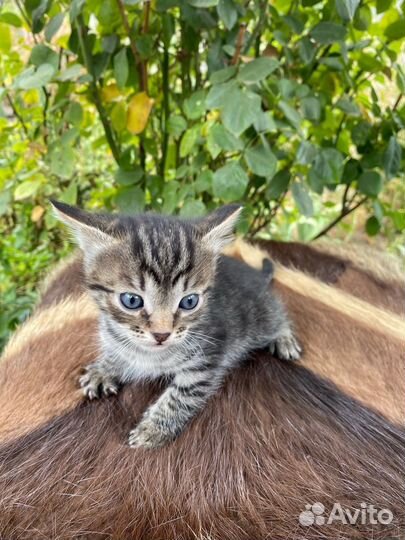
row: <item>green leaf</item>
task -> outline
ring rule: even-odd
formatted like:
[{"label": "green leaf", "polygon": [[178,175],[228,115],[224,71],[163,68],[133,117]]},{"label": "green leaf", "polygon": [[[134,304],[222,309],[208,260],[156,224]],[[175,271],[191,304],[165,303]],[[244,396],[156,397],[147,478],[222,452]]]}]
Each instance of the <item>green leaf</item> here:
[{"label": "green leaf", "polygon": [[206,98],[206,106],[211,109],[216,108],[222,108],[229,100],[234,90],[238,88],[237,82],[235,80],[231,80],[220,84],[215,85],[210,89]]},{"label": "green leaf", "polygon": [[134,185],[141,180],[144,174],[143,169],[139,166],[138,166],[131,170],[127,170],[120,168],[117,171],[115,177],[117,184],[124,186]]},{"label": "green leaf", "polygon": [[277,128],[272,112],[268,111],[265,111],[257,117],[254,123],[254,127],[257,132],[262,132],[264,133],[277,131]]},{"label": "green leaf", "polygon": [[364,31],[368,29],[372,21],[372,13],[370,7],[367,5],[362,5],[356,12],[353,22],[353,25],[357,30]]},{"label": "green leaf", "polygon": [[2,216],[6,214],[11,207],[11,194],[10,190],[4,190],[0,192],[0,216]]},{"label": "green leaf", "polygon": [[272,178],[276,172],[277,164],[277,159],[276,157],[267,145],[262,142],[246,150],[244,155],[247,165],[254,174],[268,178]]},{"label": "green leaf", "polygon": [[217,13],[227,29],[231,30],[237,21],[238,13],[233,1],[231,0],[219,0],[217,7]]},{"label": "green leaf", "polygon": [[46,85],[52,78],[55,72],[55,68],[50,64],[45,63],[39,66],[36,71],[32,66],[21,73],[17,78],[14,83],[14,87],[21,89],[26,90],[34,88],[39,88]]},{"label": "green leaf", "polygon": [[384,35],[391,41],[404,38],[405,36],[405,19],[403,18],[402,18],[388,25],[384,32]]},{"label": "green leaf", "polygon": [[218,70],[212,73],[210,77],[210,82],[213,84],[219,84],[227,81],[236,74],[237,69],[236,66],[230,66],[223,69]]},{"label": "green leaf", "polygon": [[66,121],[74,125],[75,126],[80,127],[81,124],[83,120],[83,111],[82,107],[79,102],[72,101],[69,105],[65,113],[64,117]]},{"label": "green leaf", "polygon": [[178,203],[178,195],[177,197],[179,186],[180,186],[178,182],[173,179],[165,184],[162,197],[163,199],[162,212],[166,214],[172,214],[176,208]]},{"label": "green leaf", "polygon": [[295,109],[287,103],[283,101],[280,101],[278,105],[281,110],[284,114],[287,119],[297,130],[301,131],[301,117],[297,110]]},{"label": "green leaf", "polygon": [[311,217],[313,214],[313,205],[312,200],[307,190],[302,183],[296,182],[292,184],[291,189],[293,197],[298,209],[301,214],[307,217]]},{"label": "green leaf", "polygon": [[305,64],[309,64],[314,59],[316,51],[316,47],[315,46],[307,36],[304,36],[300,41],[298,45],[298,48],[299,54],[302,60]]},{"label": "green leaf", "polygon": [[118,190],[117,194],[114,199],[114,201],[120,211],[127,214],[137,214],[143,212],[145,205],[145,196],[143,190],[138,186],[132,186],[128,187],[123,187]]},{"label": "green leaf", "polygon": [[59,55],[49,47],[43,44],[38,44],[33,47],[29,61],[29,62],[37,67],[43,64],[49,64],[53,67],[55,72],[58,68],[59,60]]},{"label": "green leaf", "polygon": [[73,145],[76,141],[80,135],[79,130],[75,127],[71,127],[73,128],[70,128],[65,131],[60,139],[60,142],[62,146]]},{"label": "green leaf", "polygon": [[50,153],[50,168],[52,173],[59,177],[67,179],[71,177],[75,171],[76,161],[76,156],[74,150],[69,146],[59,146],[53,148]]},{"label": "green leaf", "polygon": [[77,80],[78,77],[83,74],[83,68],[84,67],[79,64],[74,64],[69,66],[58,74],[57,79],[62,82],[72,80]]},{"label": "green leaf", "polygon": [[37,194],[42,184],[41,180],[35,179],[30,179],[25,181],[18,185],[14,191],[14,201],[20,201],[29,198]]},{"label": "green leaf", "polygon": [[11,33],[10,29],[8,25],[4,23],[0,23],[0,50],[4,53],[8,53],[10,49],[12,44]]},{"label": "green leaf", "polygon": [[397,66],[396,79],[396,80],[398,88],[401,93],[405,93],[405,73],[399,65]]},{"label": "green leaf", "polygon": [[206,212],[206,208],[203,202],[199,200],[186,200],[180,211],[180,215],[185,218],[194,218],[204,216]]},{"label": "green leaf", "polygon": [[110,115],[113,128],[119,133],[126,131],[127,125],[127,108],[124,102],[121,101],[114,104]]},{"label": "green leaf", "polygon": [[199,174],[199,175],[194,183],[194,188],[196,193],[209,192],[213,191],[212,190],[213,178],[213,174],[211,170],[206,170]]},{"label": "green leaf", "polygon": [[303,111],[304,117],[309,120],[316,122],[320,121],[321,113],[321,103],[319,99],[315,97],[307,97],[302,99],[301,103]]},{"label": "green leaf", "polygon": [[375,216],[371,216],[367,219],[365,229],[366,227],[366,231],[369,236],[373,236],[377,235],[380,230],[381,226],[379,221],[378,220]]},{"label": "green leaf", "polygon": [[168,121],[167,128],[168,133],[176,138],[179,138],[184,131],[185,131],[187,127],[187,123],[185,119],[181,116],[177,115],[174,115],[170,117]]},{"label": "green leaf", "polygon": [[396,176],[400,169],[401,164],[402,150],[395,136],[391,136],[388,145],[384,154],[384,168],[387,179],[391,179],[392,177]]},{"label": "green leaf", "polygon": [[218,4],[219,0],[187,0],[188,4],[192,5],[193,7],[200,8],[205,8],[215,6],[219,5]]},{"label": "green leaf", "polygon": [[317,148],[312,144],[308,141],[302,141],[297,151],[296,158],[296,162],[304,165],[311,164],[315,158],[317,154]]},{"label": "green leaf", "polygon": [[226,128],[237,136],[241,135],[244,131],[258,119],[262,113],[260,96],[252,92],[247,91],[243,92],[238,89],[234,89],[231,94],[222,111],[222,117],[223,123]]},{"label": "green leaf", "polygon": [[349,21],[353,20],[356,11],[360,3],[360,0],[335,0],[336,6],[337,11],[340,17],[345,21]]},{"label": "green leaf", "polygon": [[365,195],[372,196],[372,197],[377,196],[380,192],[382,188],[383,184],[381,175],[375,171],[367,171],[362,173],[358,180],[358,187],[361,193]]},{"label": "green leaf", "polygon": [[331,22],[321,22],[312,29],[311,34],[314,40],[321,44],[332,44],[337,41],[341,41],[345,39],[346,34],[347,30],[343,25]]},{"label": "green leaf", "polygon": [[7,24],[18,28],[22,26],[22,22],[20,18],[15,14],[11,12],[3,12],[1,13],[0,14],[0,22],[5,23]]},{"label": "green leaf", "polygon": [[183,136],[181,140],[180,147],[180,157],[184,158],[191,153],[195,146],[197,142],[199,135],[199,126],[194,126],[186,131]]},{"label": "green leaf", "polygon": [[270,181],[267,189],[266,194],[269,199],[278,199],[288,188],[289,183],[291,178],[291,175],[288,169],[283,169],[275,174],[275,175]]},{"label": "green leaf", "polygon": [[68,204],[73,205],[77,203],[78,187],[77,182],[74,180],[70,182],[68,187],[62,191],[61,195],[58,198],[58,200],[64,202]]},{"label": "green leaf", "polygon": [[210,141],[212,144],[217,146],[220,150],[229,151],[229,152],[241,150],[243,147],[242,141],[236,137],[231,133],[221,124],[214,124],[209,131],[207,141]]},{"label": "green leaf", "polygon": [[333,148],[326,148],[317,153],[315,160],[308,175],[308,181],[312,189],[319,194],[322,193],[324,186],[337,184],[341,181],[344,165],[344,160],[342,154],[337,150]]},{"label": "green leaf", "polygon": [[329,56],[331,57],[321,58],[319,59],[319,63],[326,66],[332,70],[337,71],[341,71],[344,69],[344,65],[341,59],[341,58],[334,56]]},{"label": "green leaf", "polygon": [[344,112],[348,115],[353,116],[358,116],[361,114],[359,108],[356,103],[349,98],[345,97],[341,97],[336,103],[335,106]]},{"label": "green leaf", "polygon": [[80,14],[85,3],[85,0],[73,0],[70,5],[70,22],[74,22],[78,15]]},{"label": "green leaf", "polygon": [[214,196],[225,202],[230,202],[242,199],[249,181],[247,174],[237,162],[234,161],[227,164],[214,172],[213,181],[213,188]]},{"label": "green leaf", "polygon": [[61,12],[56,15],[50,19],[50,20],[46,26],[44,31],[45,39],[49,42],[51,41],[54,36],[58,31],[62,25],[65,15],[65,13]]},{"label": "green leaf", "polygon": [[116,81],[119,88],[124,88],[127,82],[129,73],[129,67],[126,48],[124,46],[114,57],[113,63],[114,71],[114,76]]},{"label": "green leaf", "polygon": [[279,63],[276,59],[272,58],[265,57],[261,57],[254,60],[241,66],[239,70],[238,76],[238,80],[245,83],[253,83],[258,82],[265,79],[279,67]]},{"label": "green leaf", "polygon": [[377,0],[376,5],[378,14],[382,13],[388,10],[390,7],[392,3],[392,0]]},{"label": "green leaf", "polygon": [[195,120],[201,117],[205,113],[206,107],[205,100],[206,94],[205,90],[199,90],[195,92],[183,102],[183,109],[185,114],[188,119]]}]

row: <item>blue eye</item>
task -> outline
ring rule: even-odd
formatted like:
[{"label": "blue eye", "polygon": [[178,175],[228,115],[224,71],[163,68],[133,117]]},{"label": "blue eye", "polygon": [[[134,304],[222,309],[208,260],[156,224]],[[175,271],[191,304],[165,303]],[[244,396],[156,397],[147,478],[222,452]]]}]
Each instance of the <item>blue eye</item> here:
[{"label": "blue eye", "polygon": [[189,310],[194,309],[197,305],[199,301],[199,295],[197,294],[191,294],[186,296],[180,301],[179,306],[182,309]]},{"label": "blue eye", "polygon": [[120,300],[123,306],[128,309],[132,309],[132,310],[141,308],[144,304],[142,297],[138,295],[131,293],[125,292],[127,293],[121,293],[120,296]]}]

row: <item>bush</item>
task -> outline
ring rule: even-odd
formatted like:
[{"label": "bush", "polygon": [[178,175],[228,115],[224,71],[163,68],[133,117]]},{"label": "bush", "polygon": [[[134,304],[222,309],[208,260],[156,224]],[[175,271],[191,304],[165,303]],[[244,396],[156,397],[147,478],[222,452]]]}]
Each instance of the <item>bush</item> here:
[{"label": "bush", "polygon": [[243,3],[232,0],[125,0],[72,0],[5,1],[0,16],[0,62],[2,114],[0,118],[1,167],[0,172],[0,229],[10,237],[0,240],[4,264],[1,291],[13,316],[3,315],[3,335],[25,312],[25,296],[17,296],[24,306],[14,314],[15,286],[31,300],[38,274],[67,249],[48,207],[48,199],[52,196],[73,204],[132,212],[148,209],[196,217],[218,205],[236,200],[245,202],[245,219],[240,230],[251,235],[269,233],[286,239],[296,232],[303,241],[324,233],[361,205],[367,211],[366,232],[375,236],[382,228],[394,235],[405,230],[405,206],[387,197],[387,186],[403,167],[402,147],[405,141],[405,73],[401,65],[405,32],[404,6],[390,0],[362,3],[358,0],[253,0]]}]

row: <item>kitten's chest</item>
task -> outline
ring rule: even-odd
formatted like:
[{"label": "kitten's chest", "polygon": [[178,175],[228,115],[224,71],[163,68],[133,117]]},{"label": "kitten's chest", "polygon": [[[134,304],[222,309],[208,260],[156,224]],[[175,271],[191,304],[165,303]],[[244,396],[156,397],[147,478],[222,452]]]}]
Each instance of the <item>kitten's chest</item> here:
[{"label": "kitten's chest", "polygon": [[132,353],[122,353],[120,359],[122,363],[123,373],[124,377],[128,380],[147,379],[153,379],[162,377],[167,377],[173,374],[186,360],[186,356],[183,352],[169,349],[162,352],[148,352],[140,348],[136,348]]}]

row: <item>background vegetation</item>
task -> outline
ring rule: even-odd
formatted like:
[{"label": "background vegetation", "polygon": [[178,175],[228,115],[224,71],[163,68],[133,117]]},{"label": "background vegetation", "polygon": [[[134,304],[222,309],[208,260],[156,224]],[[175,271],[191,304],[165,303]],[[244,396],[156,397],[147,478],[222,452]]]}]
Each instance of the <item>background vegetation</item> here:
[{"label": "background vegetation", "polygon": [[0,11],[0,347],[11,329],[27,315],[34,299],[38,278],[70,248],[49,209],[49,197],[91,208],[134,212],[153,210],[195,217],[227,201],[243,201],[246,207],[242,233],[308,241],[334,229],[347,237],[360,227],[370,236],[384,237],[392,250],[403,250],[405,223],[405,190],[403,182],[403,148],[405,144],[405,72],[404,67],[405,2],[390,0],[181,0],[72,0],[5,0]]}]

